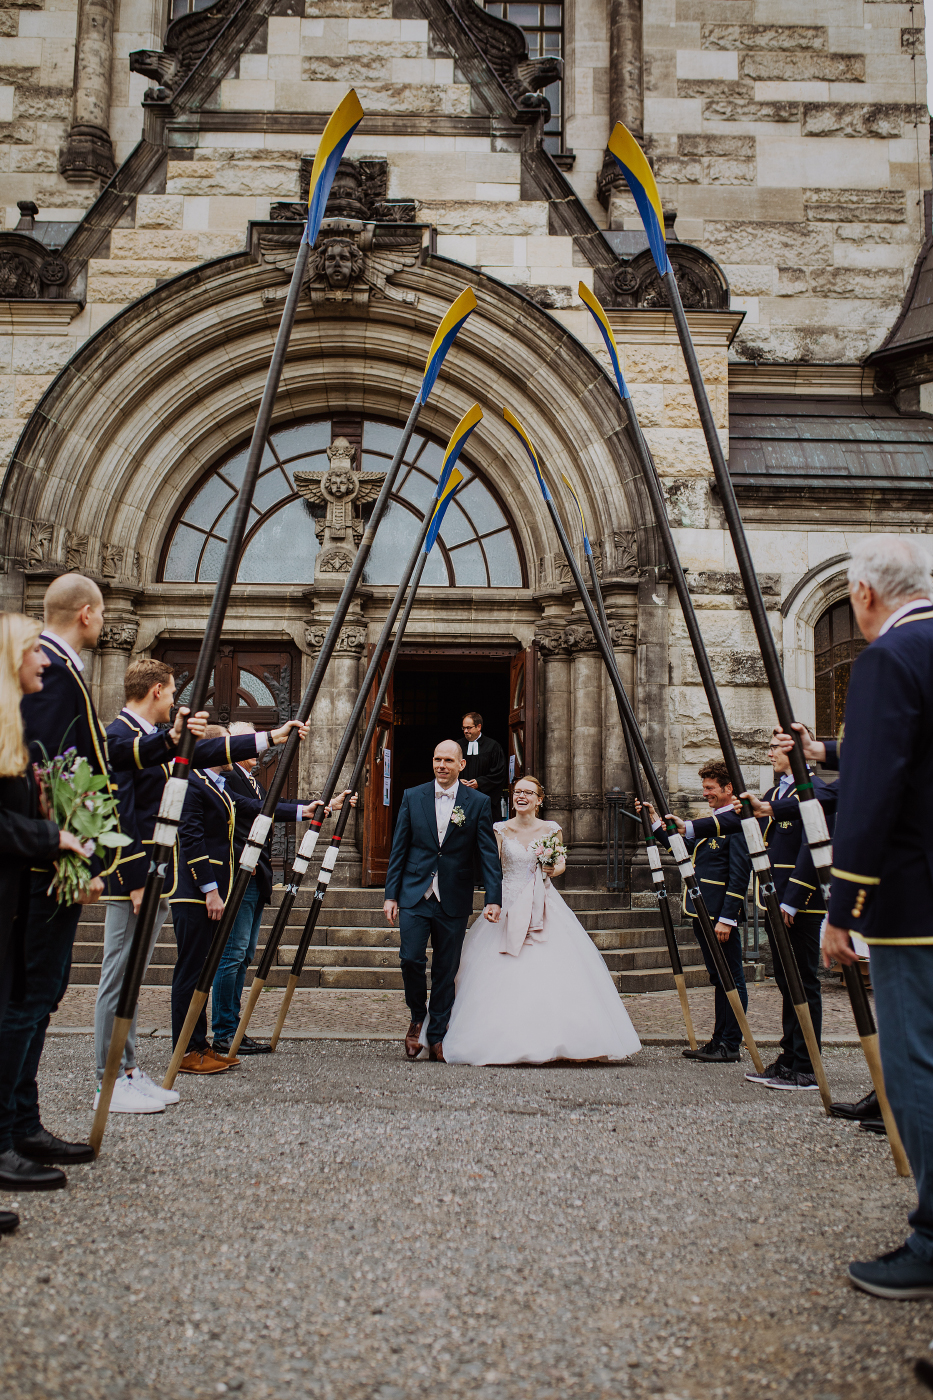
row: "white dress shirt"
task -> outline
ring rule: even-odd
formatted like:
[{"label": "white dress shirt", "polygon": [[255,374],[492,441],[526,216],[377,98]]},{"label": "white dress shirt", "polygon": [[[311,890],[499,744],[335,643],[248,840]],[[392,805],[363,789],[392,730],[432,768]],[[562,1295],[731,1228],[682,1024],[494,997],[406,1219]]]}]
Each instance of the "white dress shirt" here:
[{"label": "white dress shirt", "polygon": [[[442,845],[448,829],[452,812],[455,805],[459,786],[459,782],[454,782],[450,788],[445,789],[435,780],[435,808],[438,844]],[[425,900],[430,898],[432,894],[440,901],[437,873],[435,869],[431,883],[424,896]]]},{"label": "white dress shirt", "polygon": [[[214,772],[210,769],[205,769],[205,776],[223,793],[225,789],[225,780],[223,774]],[[217,881],[212,881],[198,886],[202,893],[206,894],[211,891],[215,891],[219,889]]]},{"label": "white dress shirt", "polygon": [[43,628],[41,636],[45,636],[51,641],[57,644],[66,654],[79,671],[83,671],[84,664],[79,655],[66,640],[60,637],[48,628]]},{"label": "white dress shirt", "polygon": [[887,618],[879,630],[878,636],[882,636],[894,626],[901,618],[914,609],[922,605],[933,608],[933,601],[927,598],[914,598],[900,607]]}]

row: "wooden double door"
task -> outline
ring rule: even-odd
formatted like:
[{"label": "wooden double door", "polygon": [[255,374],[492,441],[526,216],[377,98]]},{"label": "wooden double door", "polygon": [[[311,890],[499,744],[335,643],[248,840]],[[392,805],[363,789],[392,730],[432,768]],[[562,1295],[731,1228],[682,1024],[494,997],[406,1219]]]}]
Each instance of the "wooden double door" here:
[{"label": "wooden double door", "polygon": [[[272,729],[295,715],[300,701],[300,655],[296,647],[278,645],[237,644],[221,643],[216,657],[208,691],[207,706],[211,722],[226,725],[240,720],[252,723],[257,731]],[[173,666],[176,680],[176,705],[188,703],[199,652],[197,645],[166,642],[155,651],[158,658]],[[292,858],[295,848],[295,826],[276,823],[273,829],[273,863],[279,867]],[[253,773],[263,787],[267,788],[277,767],[278,756],[268,750]],[[284,801],[298,798],[297,762],[289,772],[283,796]]]},{"label": "wooden double door", "polygon": [[[515,653],[468,653],[463,649],[403,650],[380,711],[364,770],[362,853],[362,883],[367,886],[384,885],[398,809],[405,789],[432,779],[431,755],[436,744],[446,738],[462,742],[459,717],[469,709],[478,710],[484,717],[484,733],[500,742],[507,755],[507,787],[501,796],[506,803],[516,780],[535,769],[537,728],[535,647]],[[368,723],[374,696],[369,698],[366,714]],[[493,819],[501,819],[494,802]]]}]

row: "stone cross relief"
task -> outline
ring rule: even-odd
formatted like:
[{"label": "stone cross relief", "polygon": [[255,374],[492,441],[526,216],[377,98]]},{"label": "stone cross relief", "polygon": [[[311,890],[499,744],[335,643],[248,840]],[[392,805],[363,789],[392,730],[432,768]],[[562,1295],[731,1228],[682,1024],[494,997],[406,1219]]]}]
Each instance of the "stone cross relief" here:
[{"label": "stone cross relief", "polygon": [[357,514],[358,508],[377,499],[385,480],[385,472],[356,471],[353,464],[357,449],[344,437],[337,437],[326,450],[331,465],[326,471],[294,472],[295,486],[300,495],[315,505],[325,507],[325,518],[314,520],[315,531],[322,548],[317,560],[316,573],[348,573],[363,532],[363,518]]}]

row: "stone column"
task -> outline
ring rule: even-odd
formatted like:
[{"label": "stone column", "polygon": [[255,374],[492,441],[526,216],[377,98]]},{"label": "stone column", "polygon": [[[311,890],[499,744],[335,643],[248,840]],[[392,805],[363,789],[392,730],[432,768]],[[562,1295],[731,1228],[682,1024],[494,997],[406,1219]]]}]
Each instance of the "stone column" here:
[{"label": "stone column", "polygon": [[138,631],[138,619],[129,612],[115,611],[109,598],[104,624],[98,642],[98,660],[94,700],[101,720],[105,726],[115,718],[125,703],[123,683]]},{"label": "stone column", "polygon": [[582,620],[572,618],[563,635],[564,644],[572,654],[572,755],[571,764],[573,801],[572,862],[576,868],[601,866],[604,859],[604,803],[602,787],[602,728],[603,724],[602,683],[603,664],[591,628]]},{"label": "stone column", "polygon": [[610,130],[620,121],[641,141],[644,133],[643,26],[643,0],[610,0],[609,9],[610,66],[609,73]]},{"label": "stone column", "polygon": [[[619,717],[617,698],[606,671],[603,666],[603,792],[618,787],[627,792],[632,793],[632,780],[628,762],[622,723]],[[635,665],[636,633],[634,625],[614,617],[615,609],[607,609],[615,659],[628,697],[637,713],[637,701],[635,693]]]},{"label": "stone column", "polygon": [[115,166],[109,130],[115,0],[80,0],[71,127],[60,153],[59,168],[66,179],[73,182],[106,181],[114,174]]},{"label": "stone column", "polygon": [[545,817],[560,824],[566,840],[570,840],[572,815],[571,767],[572,733],[571,661],[562,639],[562,628],[545,625],[535,633],[543,663],[544,693],[542,698],[543,728],[543,759],[539,766],[547,797]]}]

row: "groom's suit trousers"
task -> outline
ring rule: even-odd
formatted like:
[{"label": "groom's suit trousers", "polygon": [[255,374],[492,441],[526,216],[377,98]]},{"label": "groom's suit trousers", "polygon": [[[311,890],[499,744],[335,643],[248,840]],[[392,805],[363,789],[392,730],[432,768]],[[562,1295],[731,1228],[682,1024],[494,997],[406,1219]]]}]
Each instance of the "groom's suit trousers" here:
[{"label": "groom's suit trousers", "polygon": [[455,983],[469,915],[447,915],[434,894],[411,908],[399,908],[400,957],[406,1001],[413,1022],[424,1022],[427,1013],[426,953],[429,939],[432,947],[432,961],[430,1015],[427,1031],[428,1044],[440,1043],[446,1033],[454,1001]]}]

